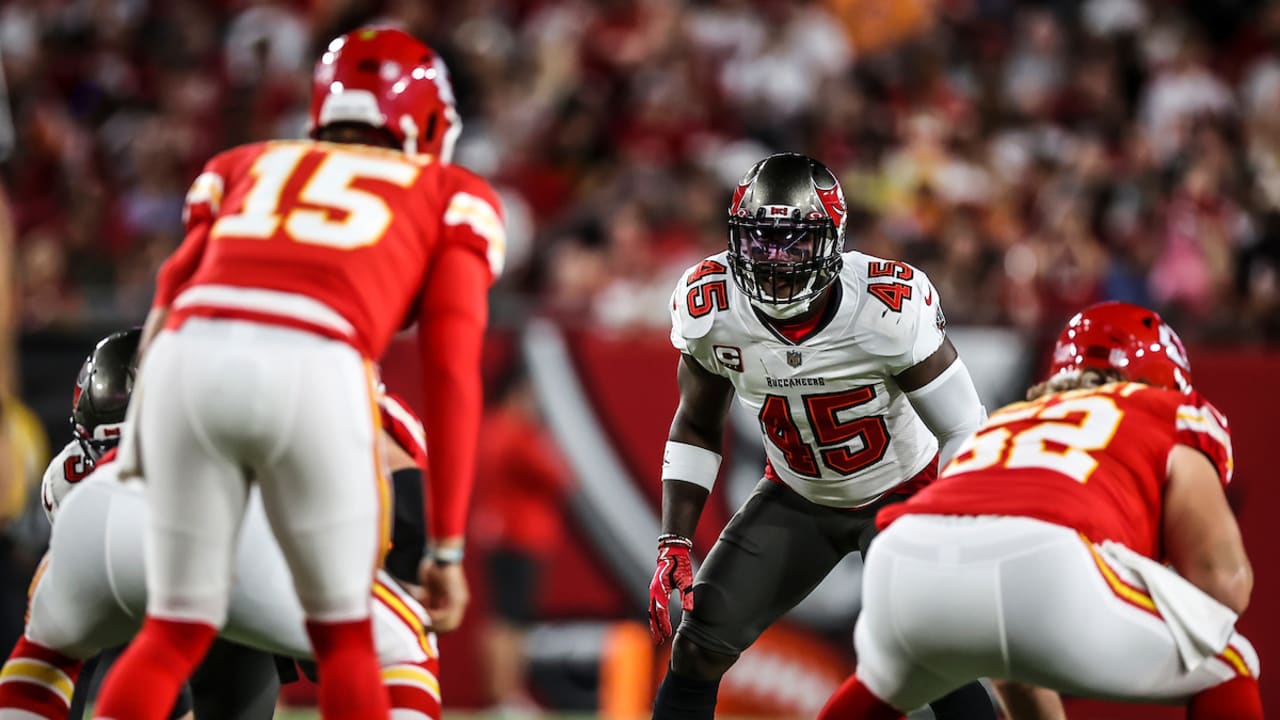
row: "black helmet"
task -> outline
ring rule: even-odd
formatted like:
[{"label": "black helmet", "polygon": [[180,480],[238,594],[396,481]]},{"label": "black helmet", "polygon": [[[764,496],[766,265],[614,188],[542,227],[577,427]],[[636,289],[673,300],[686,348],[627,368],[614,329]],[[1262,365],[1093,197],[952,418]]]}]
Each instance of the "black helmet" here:
[{"label": "black helmet", "polygon": [[95,460],[118,443],[121,428],[133,388],[137,366],[137,351],[141,334],[140,327],[112,334],[101,340],[81,366],[74,391],[71,421],[74,434],[89,458]]},{"label": "black helmet", "polygon": [[834,174],[820,162],[797,153],[780,153],[768,157],[754,165],[740,181],[729,209],[729,262],[737,286],[756,303],[777,306],[810,301],[818,297],[836,278],[842,266],[846,209],[842,191]]}]

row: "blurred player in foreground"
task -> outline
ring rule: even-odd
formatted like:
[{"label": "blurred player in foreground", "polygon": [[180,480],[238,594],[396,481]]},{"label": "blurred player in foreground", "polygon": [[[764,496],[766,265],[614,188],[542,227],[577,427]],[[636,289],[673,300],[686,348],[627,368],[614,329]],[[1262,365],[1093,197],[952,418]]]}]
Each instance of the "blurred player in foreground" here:
[{"label": "blurred player in foreground", "polygon": [[468,597],[460,565],[467,500],[473,479],[481,403],[480,357],[487,316],[487,289],[502,264],[505,241],[497,196],[487,182],[448,161],[460,128],[445,65],[433,51],[399,30],[368,27],[333,40],[315,68],[311,110],[312,140],[253,143],[214,156],[187,194],[187,238],[162,267],[143,339],[139,382],[120,450],[121,473],[146,477],[150,518],[147,547],[148,605],[143,629],[107,678],[96,712],[105,719],[161,719],[227,617],[235,541],[254,483],[260,487],[264,510],[290,569],[319,667],[321,713],[327,720],[385,718],[389,711],[370,632],[370,585],[386,540],[388,489],[381,471],[373,364],[398,329],[417,322],[427,432],[432,438],[431,468],[433,559],[422,568],[428,608],[438,631],[456,627]]},{"label": "blurred player in foreground", "polygon": [[1233,460],[1226,419],[1194,389],[1182,343],[1154,312],[1121,302],[1094,305],[1073,318],[1058,339],[1050,379],[1030,389],[1027,401],[998,410],[944,470],[941,480],[912,499],[878,514],[881,532],[865,567],[862,611],[854,634],[859,667],[822,710],[821,720],[893,719],[983,674],[1084,696],[1142,702],[1186,703],[1191,720],[1256,720],[1262,718],[1256,653],[1233,626],[1251,596],[1252,572],[1223,489],[1231,479]]},{"label": "blurred player in foreground", "polygon": [[[878,508],[901,501],[936,477],[938,458],[949,459],[982,421],[985,414],[968,372],[946,334],[940,299],[924,273],[903,263],[845,250],[846,209],[841,189],[831,170],[807,156],[783,152],[756,163],[741,180],[729,209],[729,249],[686,271],[672,297],[672,343],[681,353],[678,369],[680,396],[664,454],[662,523],[657,568],[650,587],[650,626],[656,643],[671,635],[669,596],[678,589],[685,614],[673,641],[671,666],[657,694],[652,715],[663,720],[711,720],[721,677],[768,626],[799,603],[850,552],[866,552]],[[693,531],[718,473],[725,417],[734,394],[758,419],[767,461],[762,481],[726,526],[694,579],[690,558]],[[939,718],[995,718],[986,689],[975,683],[932,705]]]},{"label": "blurred player in foreground", "polygon": [[[132,388],[133,360],[139,334],[136,330],[113,334],[99,343],[81,371],[72,407],[76,438],[51,465],[41,492],[54,528],[51,548],[33,585],[25,633],[0,672],[0,720],[40,718],[60,720],[74,715],[81,661],[104,649],[128,641],[136,631],[147,604],[142,545],[148,515],[141,483],[120,480],[112,438],[118,436]],[[172,715],[180,716],[193,706],[202,717],[271,718],[280,682],[270,652],[300,659],[311,658],[302,610],[294,594],[280,548],[272,536],[258,494],[254,491],[240,534],[228,620],[220,635],[242,644],[225,643],[214,666],[202,666]],[[439,720],[438,658],[433,637],[425,628],[425,611],[394,579],[414,580],[422,542],[411,542],[422,526],[421,489],[409,496],[410,511],[397,514],[397,544],[388,560],[404,554],[414,573],[379,571],[372,596],[375,639],[396,720]],[[407,408],[390,396],[381,397],[380,407],[391,470],[397,474],[397,487],[409,482],[426,457],[421,425]],[[416,511],[418,522],[400,520]]]},{"label": "blurred player in foreground", "polygon": [[[62,499],[92,472],[99,460],[117,446],[136,375],[136,354],[141,333],[139,327],[110,334],[98,342],[82,364],[74,385],[70,420],[72,438],[47,465],[41,483],[42,506],[50,523],[54,523]],[[85,661],[79,671],[87,680],[76,683],[67,717],[82,717],[94,676],[102,676],[123,650],[121,646],[106,649],[99,655]],[[16,708],[19,696],[31,700],[31,694],[40,695],[40,691],[29,686],[0,687],[0,708]],[[170,718],[190,718],[193,707],[191,688],[184,688],[170,714]],[[32,660],[23,653],[29,648],[16,648],[10,659],[16,662]],[[3,677],[12,682],[25,675],[16,670]],[[266,668],[272,668],[270,656],[264,656]],[[235,694],[241,688],[225,688]],[[101,547],[99,542],[90,547]]]},{"label": "blurred player in foreground", "polygon": [[[61,500],[91,473],[99,460],[117,446],[136,375],[136,353],[141,333],[139,327],[110,334],[98,342],[82,364],[74,384],[70,421],[72,438],[49,462],[43,475],[40,492],[43,508],[50,523],[54,523]],[[93,676],[102,675],[122,650],[124,646],[105,649],[100,654],[85,661],[79,671],[86,681],[76,683],[66,716],[77,718],[82,717]],[[0,689],[0,708],[16,709],[20,697],[28,700],[42,692],[30,686],[15,685]],[[184,689],[170,713],[170,718],[191,718],[193,698],[189,688]],[[16,648],[10,660],[28,665],[32,659],[25,654],[28,647]],[[17,679],[25,676],[17,664],[11,672],[0,676],[5,682],[22,682]],[[265,656],[269,668],[270,656]]]}]

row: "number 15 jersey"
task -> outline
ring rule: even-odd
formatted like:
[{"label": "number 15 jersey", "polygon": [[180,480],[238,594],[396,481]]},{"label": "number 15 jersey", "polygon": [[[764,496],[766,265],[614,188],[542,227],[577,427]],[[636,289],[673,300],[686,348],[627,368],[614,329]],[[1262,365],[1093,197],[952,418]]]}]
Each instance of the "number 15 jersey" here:
[{"label": "number 15 jersey", "polygon": [[[188,192],[186,210],[187,238],[158,276],[156,305],[173,306],[175,314],[237,316],[298,326],[346,339],[369,358],[380,358],[394,333],[414,321],[428,273],[439,256],[451,250],[478,254],[491,271],[485,285],[500,272],[506,243],[497,196],[487,182],[461,167],[438,162],[434,157],[363,145],[300,140],[255,143],[234,148],[212,158]],[[271,291],[248,294],[235,288]]]},{"label": "number 15 jersey", "polygon": [[835,507],[856,507],[868,503],[923,471],[937,455],[937,440],[916,413],[893,377],[931,356],[942,344],[945,324],[937,295],[924,273],[904,263],[882,260],[857,252],[848,252],[816,330],[799,342],[791,341],[760,316],[736,285],[727,268],[727,253],[718,254],[687,270],[672,296],[672,344],[707,370],[730,380],[740,402],[757,417],[768,461],[766,472],[814,503]]},{"label": "number 15 jersey", "polygon": [[498,197],[486,181],[461,167],[385,148],[304,140],[255,143],[234,148],[211,159],[186,196],[187,238],[160,270],[153,306],[170,308],[167,325],[172,328],[192,316],[242,320],[293,327],[350,343],[370,361],[382,357],[394,332],[417,321],[419,367],[423,389],[423,416],[432,444],[430,504],[432,537],[445,538],[463,534],[474,468],[483,398],[479,373],[490,283],[501,270],[506,245]]}]

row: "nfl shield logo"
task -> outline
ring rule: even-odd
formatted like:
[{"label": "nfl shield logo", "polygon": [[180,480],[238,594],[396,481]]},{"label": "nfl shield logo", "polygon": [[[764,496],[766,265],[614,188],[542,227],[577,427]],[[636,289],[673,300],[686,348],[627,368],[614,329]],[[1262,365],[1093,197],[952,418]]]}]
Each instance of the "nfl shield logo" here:
[{"label": "nfl shield logo", "polygon": [[796,350],[788,350],[786,354],[786,361],[789,366],[793,368],[799,367],[802,362],[802,356],[800,351]]}]

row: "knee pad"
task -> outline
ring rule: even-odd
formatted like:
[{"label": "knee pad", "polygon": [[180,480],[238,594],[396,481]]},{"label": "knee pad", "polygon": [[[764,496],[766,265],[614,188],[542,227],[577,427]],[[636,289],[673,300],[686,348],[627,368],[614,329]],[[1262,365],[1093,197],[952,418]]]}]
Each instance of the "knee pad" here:
[{"label": "knee pad", "polygon": [[702,647],[682,633],[677,633],[673,641],[671,665],[674,670],[682,675],[706,681],[719,680],[736,661],[739,656],[717,652]]}]

